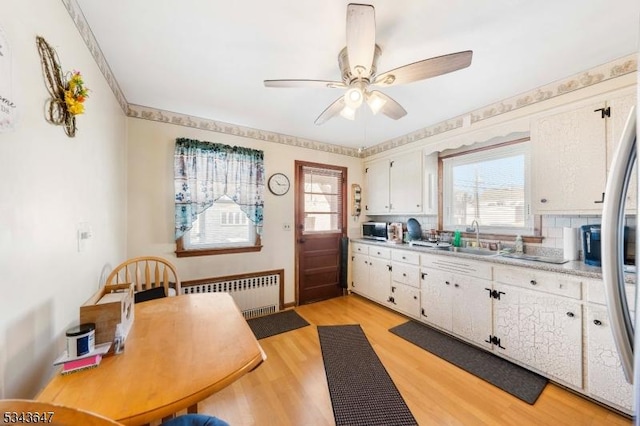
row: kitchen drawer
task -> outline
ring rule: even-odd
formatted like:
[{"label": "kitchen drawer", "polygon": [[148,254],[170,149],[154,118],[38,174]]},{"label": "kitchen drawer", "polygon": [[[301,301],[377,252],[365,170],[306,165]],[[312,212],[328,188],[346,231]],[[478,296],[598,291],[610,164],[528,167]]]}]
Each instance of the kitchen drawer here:
[{"label": "kitchen drawer", "polygon": [[369,254],[369,245],[357,243],[353,243],[351,244],[352,254],[353,254],[357,253],[366,255]]},{"label": "kitchen drawer", "polygon": [[488,280],[491,280],[493,276],[493,268],[491,264],[483,262],[478,262],[461,258],[457,258],[453,256],[423,255],[421,257],[421,263],[423,270],[427,271],[431,268],[455,273],[460,275],[464,275],[476,277]]},{"label": "kitchen drawer", "polygon": [[392,280],[396,282],[411,286],[416,288],[420,288],[420,268],[417,266],[396,262],[392,262]]},{"label": "kitchen drawer", "polygon": [[414,252],[403,250],[393,250],[391,259],[398,262],[402,262],[414,265],[420,265],[420,255],[418,252]]},{"label": "kitchen drawer", "polygon": [[553,273],[524,268],[510,267],[495,267],[495,281],[497,282],[549,293],[576,299],[582,299],[582,278],[560,273]]},{"label": "kitchen drawer", "polygon": [[391,259],[391,249],[383,247],[369,246],[369,256],[387,259]]},{"label": "kitchen drawer", "polygon": [[[587,301],[591,303],[606,305],[606,300],[604,284],[602,280],[584,280],[585,288],[587,292]],[[625,284],[625,289],[628,301],[632,309],[635,299],[635,291],[636,287],[635,284],[630,284]]]}]

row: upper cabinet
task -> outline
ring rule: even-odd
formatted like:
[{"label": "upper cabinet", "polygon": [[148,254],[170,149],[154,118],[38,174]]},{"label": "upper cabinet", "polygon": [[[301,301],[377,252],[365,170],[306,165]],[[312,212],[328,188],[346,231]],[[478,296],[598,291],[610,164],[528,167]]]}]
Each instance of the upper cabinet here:
[{"label": "upper cabinet", "polygon": [[[589,103],[582,103],[574,108],[543,116],[533,120],[531,127],[533,192],[533,205],[537,213],[601,212],[605,189],[607,171],[631,107],[636,103],[635,91],[623,91],[608,97]],[[635,201],[628,201],[628,208],[635,207]]]},{"label": "upper cabinet", "polygon": [[365,167],[366,183],[364,196],[365,200],[365,214],[371,215],[398,214],[437,214],[437,153],[423,158],[421,151],[397,155],[368,163]]}]

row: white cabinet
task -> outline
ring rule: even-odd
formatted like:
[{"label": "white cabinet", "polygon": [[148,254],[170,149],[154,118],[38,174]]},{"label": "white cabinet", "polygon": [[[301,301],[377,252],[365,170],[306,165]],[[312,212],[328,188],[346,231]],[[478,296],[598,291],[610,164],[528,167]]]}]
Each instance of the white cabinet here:
[{"label": "white cabinet", "polygon": [[390,167],[390,161],[386,159],[367,164],[365,168],[365,178],[366,180],[364,198],[365,198],[365,214],[389,214]]},{"label": "white cabinet", "polygon": [[421,302],[421,320],[471,341],[482,347],[491,347],[490,337],[492,329],[491,292],[492,288],[491,275],[491,267],[484,264],[463,260],[448,259],[435,256],[423,255],[421,262],[422,293]]},{"label": "white cabinet", "polygon": [[581,103],[574,108],[536,118],[531,125],[532,152],[533,204],[536,211],[541,213],[554,212],[601,212],[607,171],[614,147],[617,143],[630,109],[635,102],[635,93],[624,91],[587,103]]},{"label": "white cabinet", "polygon": [[626,381],[614,341],[606,307],[593,304],[588,304],[586,318],[587,348],[587,359],[586,366],[588,374],[586,386],[590,395],[603,401],[614,404],[628,413],[632,413],[633,386]]},{"label": "white cabinet", "polygon": [[390,248],[371,246],[364,244],[352,243],[352,273],[351,290],[360,295],[366,297],[379,303],[383,303],[387,300],[389,292],[391,276],[390,259]]},{"label": "white cabinet", "polygon": [[418,253],[404,250],[391,250],[391,256],[392,260],[391,265],[391,286],[387,303],[392,308],[414,318],[418,317],[420,313],[420,266],[419,268],[420,257]]},{"label": "white cabinet", "polygon": [[574,277],[537,271],[525,268],[506,267],[498,266],[495,270],[493,309],[494,349],[503,354],[538,370],[547,376],[581,390],[583,377],[582,324],[581,281]]},{"label": "white cabinet", "polygon": [[422,154],[413,152],[400,155],[389,158],[368,163],[365,167],[366,180],[365,205],[365,213],[369,215],[382,214],[410,214],[423,212],[423,177]]},{"label": "white cabinet", "polygon": [[[585,363],[587,371],[586,378],[586,390],[590,396],[615,407],[630,414],[633,413],[633,385],[626,381],[616,346],[614,341],[607,309],[605,304],[604,285],[601,280],[588,280],[588,294],[585,319],[586,341],[586,358]],[[628,302],[634,300],[635,284],[626,284]]]}]

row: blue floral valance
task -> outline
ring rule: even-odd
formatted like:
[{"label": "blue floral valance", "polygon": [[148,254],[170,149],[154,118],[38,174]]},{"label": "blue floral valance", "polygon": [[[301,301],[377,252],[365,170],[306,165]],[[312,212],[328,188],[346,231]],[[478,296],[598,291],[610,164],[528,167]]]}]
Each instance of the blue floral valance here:
[{"label": "blue floral valance", "polygon": [[261,234],[264,202],[264,160],[263,151],[183,138],[176,139],[174,160],[175,196],[175,238],[179,238],[191,228],[198,215],[211,206],[216,200],[225,195],[232,199],[256,226],[258,234]]}]

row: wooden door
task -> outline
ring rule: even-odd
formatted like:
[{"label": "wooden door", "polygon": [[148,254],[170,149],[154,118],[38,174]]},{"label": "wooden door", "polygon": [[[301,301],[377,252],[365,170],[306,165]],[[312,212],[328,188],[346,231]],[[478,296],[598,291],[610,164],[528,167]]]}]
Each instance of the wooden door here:
[{"label": "wooden door", "polygon": [[296,207],[296,285],[298,305],[340,296],[344,293],[340,281],[341,271],[341,257],[340,242],[342,237],[346,237],[346,195],[347,169],[343,167],[296,161],[296,177],[295,181]]}]

